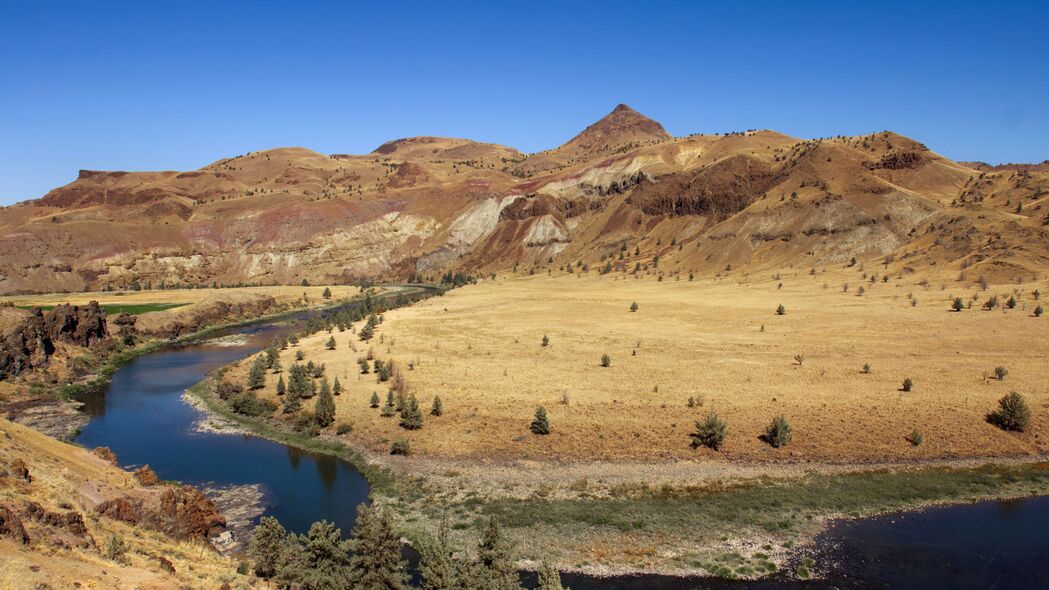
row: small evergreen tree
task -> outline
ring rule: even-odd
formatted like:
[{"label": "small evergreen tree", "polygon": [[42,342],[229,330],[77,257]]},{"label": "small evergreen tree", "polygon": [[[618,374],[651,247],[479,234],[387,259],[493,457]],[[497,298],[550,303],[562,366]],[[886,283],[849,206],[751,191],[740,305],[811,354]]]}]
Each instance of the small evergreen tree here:
[{"label": "small evergreen tree", "polygon": [[342,387],[337,375],[336,375],[332,388],[332,394],[336,396],[340,395],[342,391]]},{"label": "small evergreen tree", "polygon": [[303,587],[313,590],[344,590],[345,581],[352,573],[350,552],[350,543],[342,540],[341,531],[328,521],[323,520],[312,524],[307,535],[302,540],[303,549],[302,553],[303,567],[300,580]]},{"label": "small evergreen tree", "polygon": [[600,363],[601,368],[602,367],[610,367],[611,362],[611,358],[607,353],[602,355]]},{"label": "small evergreen tree", "polygon": [[714,450],[719,450],[721,447],[727,434],[727,426],[725,422],[718,417],[715,413],[711,412],[703,421],[696,423],[696,431],[691,434],[693,448],[704,446]]},{"label": "small evergreen tree", "polygon": [[1000,381],[1004,379],[1008,374],[1008,370],[1003,366],[999,366],[994,369],[995,378]]},{"label": "small evergreen tree", "polygon": [[443,413],[443,407],[442,402],[439,396],[435,396],[433,402],[431,410],[431,415],[436,416],[441,416]]},{"label": "small evergreen tree", "polygon": [[370,401],[370,406],[373,408],[378,408],[380,404],[380,399],[377,392],[373,392]]},{"label": "small evergreen tree", "polygon": [[284,395],[286,390],[286,386],[282,376],[280,376],[276,385],[276,395],[280,396]]},{"label": "small evergreen tree", "polygon": [[326,348],[329,350],[334,350],[336,347],[336,341],[333,335],[328,340],[326,344]]},{"label": "small evergreen tree", "polygon": [[547,562],[543,562],[538,571],[538,584],[535,590],[565,590],[561,583],[560,574],[557,570]]},{"label": "small evergreen tree", "polygon": [[447,520],[442,520],[440,524],[436,535],[427,539],[421,544],[420,553],[419,572],[423,582],[422,590],[457,590],[461,588],[458,577],[458,573],[449,539]]},{"label": "small evergreen tree", "polygon": [[407,400],[401,412],[400,426],[409,430],[414,430],[422,428],[423,424],[423,416],[420,410],[416,397],[413,393]]},{"label": "small evergreen tree", "polygon": [[1031,411],[1024,397],[1016,392],[1011,392],[999,400],[999,408],[986,416],[989,422],[1004,430],[1022,432],[1026,429],[1030,421]]},{"label": "small evergreen tree", "polygon": [[913,386],[913,382],[911,378],[908,377],[903,380],[901,389],[905,392],[910,392]]},{"label": "small evergreen tree", "polygon": [[791,441],[792,435],[792,429],[785,417],[781,415],[775,417],[772,422],[766,429],[764,436],[764,440],[774,448],[778,448],[786,445]]},{"label": "small evergreen tree", "polygon": [[326,377],[322,382],[319,394],[315,403],[315,420],[322,429],[334,423],[335,405]]},{"label": "small evergreen tree", "polygon": [[549,344],[549,339],[547,335],[542,336],[541,345],[543,347],[547,347]]},{"label": "small evergreen tree", "polygon": [[534,418],[530,426],[531,432],[541,435],[546,435],[550,433],[550,426],[547,414],[545,409],[542,405],[536,409]]},{"label": "small evergreen tree", "polygon": [[322,297],[325,299],[331,299],[332,297],[332,293],[329,287],[325,287],[322,293]]},{"label": "small evergreen tree", "polygon": [[786,311],[785,307],[781,304],[777,307],[776,311],[776,315],[784,315]]},{"label": "small evergreen tree", "polygon": [[482,532],[478,550],[479,561],[486,575],[487,585],[488,590],[520,590],[519,578],[511,557],[512,546],[502,534],[496,521],[493,516],[488,522]]},{"label": "small evergreen tree", "polygon": [[265,386],[265,381],[266,361],[262,355],[256,357],[249,371],[247,381],[247,385],[249,389],[259,389]]},{"label": "small evergreen tree", "polygon": [[630,311],[633,312],[637,312],[639,308],[637,303],[635,302],[633,302],[630,307]]},{"label": "small evergreen tree", "polygon": [[1044,311],[1043,307],[1039,304],[1034,310],[1034,316],[1039,318],[1042,314],[1043,316]]},{"label": "small evergreen tree", "polygon": [[390,455],[399,455],[406,456],[410,454],[410,445],[408,440],[402,437],[395,440],[391,446]]}]

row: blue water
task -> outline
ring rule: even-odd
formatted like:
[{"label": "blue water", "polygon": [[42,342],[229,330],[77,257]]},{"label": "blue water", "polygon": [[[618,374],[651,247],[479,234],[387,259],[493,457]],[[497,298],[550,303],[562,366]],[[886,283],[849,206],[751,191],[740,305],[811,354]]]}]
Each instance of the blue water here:
[{"label": "blue water", "polygon": [[357,505],[367,499],[369,488],[366,479],[349,463],[326,455],[311,453],[252,436],[197,433],[193,426],[201,416],[181,399],[182,393],[215,369],[261,350],[274,338],[301,328],[297,322],[229,329],[217,335],[244,334],[246,343],[231,347],[205,343],[180,346],[139,357],[117,370],[100,398],[95,394],[85,409],[95,416],[75,440],[86,447],[107,446],[115,452],[121,467],[135,467],[148,463],[161,478],[199,485],[263,484],[266,512],[278,518],[289,530],[305,532],[311,523],[324,517],[346,531],[351,530]]}]

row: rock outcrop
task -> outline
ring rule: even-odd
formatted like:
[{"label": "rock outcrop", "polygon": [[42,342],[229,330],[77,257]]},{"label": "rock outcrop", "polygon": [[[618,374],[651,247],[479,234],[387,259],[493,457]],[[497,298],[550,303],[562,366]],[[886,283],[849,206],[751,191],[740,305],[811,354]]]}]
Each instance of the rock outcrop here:
[{"label": "rock outcrop", "polygon": [[93,347],[109,338],[105,311],[101,309],[95,300],[84,306],[64,304],[45,312],[37,308],[18,325],[9,330],[7,334],[0,343],[0,380],[47,365],[56,348],[56,343],[61,342],[84,347]]}]

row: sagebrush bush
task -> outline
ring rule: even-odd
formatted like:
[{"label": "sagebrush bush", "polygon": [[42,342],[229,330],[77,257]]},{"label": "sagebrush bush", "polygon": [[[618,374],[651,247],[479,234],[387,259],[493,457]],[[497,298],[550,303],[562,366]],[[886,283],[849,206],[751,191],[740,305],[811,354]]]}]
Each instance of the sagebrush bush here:
[{"label": "sagebrush bush", "polygon": [[1010,392],[999,400],[999,408],[987,415],[987,421],[1006,431],[1023,432],[1029,426],[1031,411],[1023,395],[1016,392]]}]

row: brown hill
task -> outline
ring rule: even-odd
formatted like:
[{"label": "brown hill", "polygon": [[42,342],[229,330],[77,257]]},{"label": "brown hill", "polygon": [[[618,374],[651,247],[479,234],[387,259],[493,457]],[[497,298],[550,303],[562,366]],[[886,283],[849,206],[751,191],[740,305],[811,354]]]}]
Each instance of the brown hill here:
[{"label": "brown hill", "polygon": [[302,148],[279,148],[227,158],[190,172],[81,172],[76,180],[35,200],[0,209],[0,293],[200,285],[343,283],[365,278],[403,279],[416,274],[435,277],[447,271],[492,272],[574,269],[585,263],[653,273],[723,272],[725,268],[771,269],[789,265],[808,267],[845,264],[853,258],[887,261],[887,271],[933,273],[969,281],[1029,278],[1049,268],[1049,174],[1038,166],[982,169],[945,159],[916,141],[891,132],[805,141],[771,131],[671,138],[659,124],[622,105],[559,148],[526,156],[507,147],[461,139],[418,137],[387,142],[368,155],[325,155]]}]

